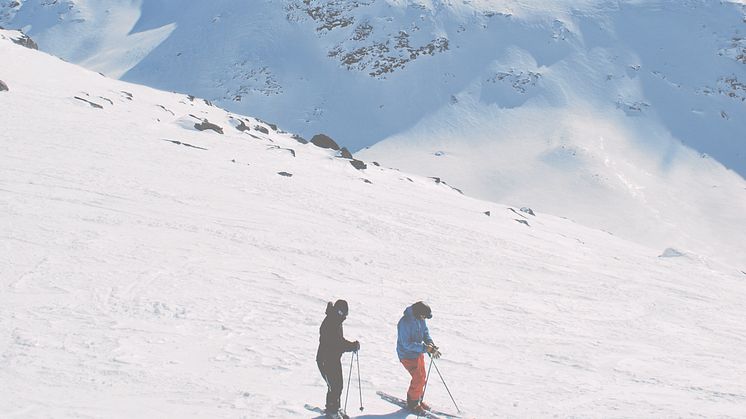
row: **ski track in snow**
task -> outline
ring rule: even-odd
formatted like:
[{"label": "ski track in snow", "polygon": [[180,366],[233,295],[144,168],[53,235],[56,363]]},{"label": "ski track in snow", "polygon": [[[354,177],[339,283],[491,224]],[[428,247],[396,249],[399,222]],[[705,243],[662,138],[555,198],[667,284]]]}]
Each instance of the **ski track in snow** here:
[{"label": "ski track in snow", "polygon": [[[0,55],[15,58],[0,61],[0,74],[12,90],[0,94],[0,380],[0,417],[207,417],[276,418],[313,416],[302,406],[323,403],[325,387],[313,361],[326,301],[345,297],[352,308],[345,326],[346,338],[361,341],[360,362],[365,410],[357,418],[402,418],[406,415],[375,396],[376,389],[403,396],[409,381],[395,354],[396,324],[404,308],[418,299],[428,300],[435,312],[429,330],[445,355],[437,363],[460,406],[472,417],[739,417],[746,409],[743,357],[746,337],[743,275],[731,267],[698,257],[658,258],[658,252],[547,214],[529,217],[530,228],[516,222],[506,206],[468,198],[429,179],[371,166],[360,172],[331,153],[276,132],[254,138],[229,127],[227,113],[196,100],[110,80],[0,40]],[[190,112],[222,126],[227,135],[191,130],[182,121]],[[442,410],[454,409],[436,374],[428,387],[428,401]],[[111,99],[99,110],[72,99],[82,91]],[[358,391],[354,376],[347,410],[358,413]],[[270,140],[297,151],[297,156],[266,150]],[[165,142],[165,137],[208,149],[200,150]],[[279,170],[294,173],[292,178],[277,176]],[[350,357],[341,359],[347,376]],[[159,104],[173,111],[174,116],[157,109]]]}]

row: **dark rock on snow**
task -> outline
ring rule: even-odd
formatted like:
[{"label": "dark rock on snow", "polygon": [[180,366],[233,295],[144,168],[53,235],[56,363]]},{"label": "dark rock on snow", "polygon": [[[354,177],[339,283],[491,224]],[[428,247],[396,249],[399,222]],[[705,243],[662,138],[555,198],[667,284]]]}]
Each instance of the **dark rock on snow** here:
[{"label": "dark rock on snow", "polygon": [[358,170],[362,170],[367,168],[367,165],[362,161],[354,159],[353,158],[350,162],[353,167]]},{"label": "dark rock on snow", "polygon": [[290,173],[286,172],[282,171],[284,172],[278,172],[279,175],[286,177],[290,177],[294,176]]},{"label": "dark rock on snow", "polygon": [[212,130],[220,134],[224,133],[222,128],[216,124],[210,123],[208,120],[204,119],[201,123],[195,123],[194,128],[200,131],[211,130]]},{"label": "dark rock on snow", "polygon": [[349,159],[353,159],[353,157],[352,155],[346,147],[342,147],[340,151],[340,157],[342,158]]},{"label": "dark rock on snow", "polygon": [[22,33],[22,36],[17,39],[12,39],[11,38],[12,42],[30,49],[38,50],[38,45],[28,36]]},{"label": "dark rock on snow", "polygon": [[293,134],[292,137],[293,139],[302,144],[307,144],[308,142],[307,140],[300,136],[296,134]]},{"label": "dark rock on snow", "polygon": [[237,119],[238,123],[238,124],[236,127],[236,129],[242,132],[250,130],[250,128],[245,124],[243,120]]},{"label": "dark rock on snow", "polygon": [[339,145],[332,139],[324,134],[317,134],[311,139],[311,143],[317,146],[317,147],[336,150],[340,150]]},{"label": "dark rock on snow", "polygon": [[103,109],[103,106],[80,97],[76,96],[74,96],[75,99],[88,103],[90,106],[99,109]]},{"label": "dark rock on snow", "polygon": [[519,210],[525,213],[527,213],[533,216],[535,216],[535,214],[532,210],[532,209],[527,207],[523,207]]},{"label": "dark rock on snow", "polygon": [[203,150],[208,150],[205,148],[186,143],[176,140],[164,139],[164,141],[167,141],[174,144],[181,145],[192,148]]},{"label": "dark rock on snow", "polygon": [[9,87],[1,80],[0,81],[0,91],[9,91]]}]

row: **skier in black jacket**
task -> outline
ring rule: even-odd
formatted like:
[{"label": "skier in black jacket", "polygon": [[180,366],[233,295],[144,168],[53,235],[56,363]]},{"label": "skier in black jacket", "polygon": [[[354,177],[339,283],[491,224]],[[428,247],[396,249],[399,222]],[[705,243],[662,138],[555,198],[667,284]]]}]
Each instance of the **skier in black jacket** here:
[{"label": "skier in black jacket", "polygon": [[326,398],[326,417],[336,419],[346,417],[340,410],[340,398],[343,387],[343,375],[341,363],[341,357],[344,352],[357,351],[361,348],[358,341],[350,342],[344,338],[342,324],[349,312],[347,302],[343,300],[338,300],[333,304],[329,302],[326,309],[326,316],[320,327],[319,345],[316,359],[318,367],[328,387]]}]

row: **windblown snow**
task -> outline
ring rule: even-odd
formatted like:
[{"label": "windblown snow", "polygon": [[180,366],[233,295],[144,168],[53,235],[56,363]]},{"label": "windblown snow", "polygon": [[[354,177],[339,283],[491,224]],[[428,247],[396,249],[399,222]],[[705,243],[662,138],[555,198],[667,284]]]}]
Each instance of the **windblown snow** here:
[{"label": "windblown snow", "polygon": [[[326,301],[344,297],[351,303],[345,336],[361,341],[360,364],[362,403],[353,379],[347,409],[356,418],[402,418],[408,415],[374,395],[379,390],[403,396],[409,377],[395,357],[396,323],[407,304],[426,299],[435,312],[429,330],[444,354],[437,364],[465,417],[740,417],[746,409],[746,324],[746,274],[736,267],[685,249],[647,247],[548,213],[470,198],[441,181],[379,166],[370,161],[361,171],[336,152],[306,143],[269,123],[220,109],[201,99],[116,81],[11,42],[7,31],[0,34],[0,78],[8,88],[0,94],[0,414],[7,418],[67,417],[280,418],[313,416],[303,404],[322,405],[325,387],[313,360]],[[427,401],[443,410],[456,410],[437,375],[427,388]]]}]

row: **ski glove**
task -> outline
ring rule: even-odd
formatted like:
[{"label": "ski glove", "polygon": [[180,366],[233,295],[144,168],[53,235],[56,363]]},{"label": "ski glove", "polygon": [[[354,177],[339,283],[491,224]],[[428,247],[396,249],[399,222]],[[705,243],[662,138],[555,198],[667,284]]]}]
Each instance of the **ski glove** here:
[{"label": "ski glove", "polygon": [[438,348],[438,347],[431,343],[426,345],[426,350],[429,355],[433,358],[435,359],[439,359],[441,355],[441,353]]}]

